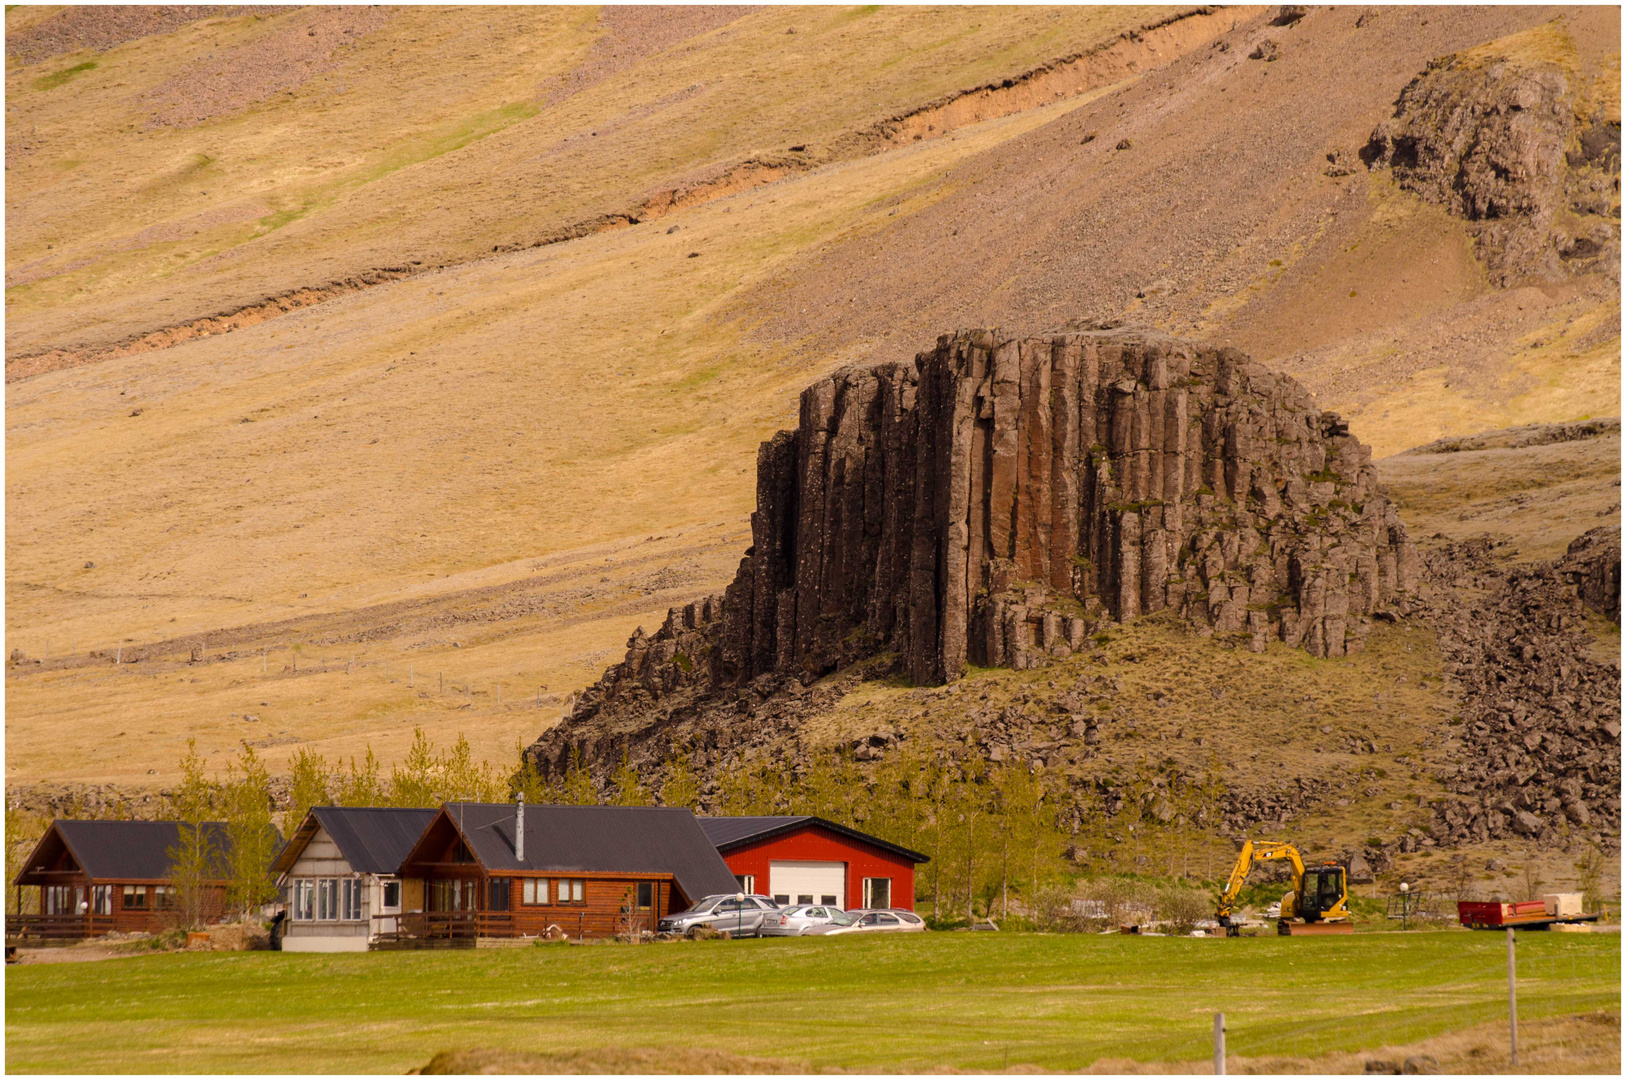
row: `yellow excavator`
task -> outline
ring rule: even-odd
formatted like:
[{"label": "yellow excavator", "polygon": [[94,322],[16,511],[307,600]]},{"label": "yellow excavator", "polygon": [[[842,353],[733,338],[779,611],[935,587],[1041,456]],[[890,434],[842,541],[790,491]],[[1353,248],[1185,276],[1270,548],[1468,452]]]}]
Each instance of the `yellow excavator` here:
[{"label": "yellow excavator", "polygon": [[1353,933],[1353,921],[1347,905],[1346,869],[1335,861],[1307,869],[1298,851],[1290,845],[1278,842],[1262,842],[1257,845],[1249,840],[1244,842],[1226,887],[1219,899],[1216,918],[1229,937],[1240,936],[1241,920],[1234,916],[1234,904],[1253,866],[1261,862],[1288,859],[1292,866],[1292,889],[1282,897],[1277,928],[1280,935]]}]

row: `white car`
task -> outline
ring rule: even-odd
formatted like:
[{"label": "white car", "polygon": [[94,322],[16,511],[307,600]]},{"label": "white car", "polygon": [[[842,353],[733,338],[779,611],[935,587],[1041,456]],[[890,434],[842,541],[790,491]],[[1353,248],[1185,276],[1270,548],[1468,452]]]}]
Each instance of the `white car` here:
[{"label": "white car", "polygon": [[761,931],[763,936],[798,936],[813,932],[819,927],[835,925],[845,925],[855,921],[853,917],[838,907],[831,905],[799,904],[781,910],[777,916],[770,914],[765,918]]},{"label": "white car", "polygon": [[926,927],[924,920],[912,912],[900,909],[859,909],[845,913],[852,921],[845,924],[834,924],[809,928],[807,935],[879,932],[905,932],[924,931]]}]

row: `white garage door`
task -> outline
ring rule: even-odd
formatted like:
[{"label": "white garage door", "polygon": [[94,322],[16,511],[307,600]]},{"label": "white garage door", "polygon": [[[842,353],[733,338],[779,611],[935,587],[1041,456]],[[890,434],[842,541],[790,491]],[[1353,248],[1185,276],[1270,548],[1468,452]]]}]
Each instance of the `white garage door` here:
[{"label": "white garage door", "polygon": [[846,865],[840,862],[772,861],[770,865],[769,894],[781,905],[806,903],[846,905]]}]

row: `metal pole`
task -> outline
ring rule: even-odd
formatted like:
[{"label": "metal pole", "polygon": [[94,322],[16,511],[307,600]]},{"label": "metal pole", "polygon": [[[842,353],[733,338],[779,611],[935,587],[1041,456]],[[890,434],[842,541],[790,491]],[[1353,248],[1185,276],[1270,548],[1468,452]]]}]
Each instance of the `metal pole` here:
[{"label": "metal pole", "polygon": [[1517,1048],[1516,970],[1515,965],[1515,930],[1510,926],[1507,930],[1507,959],[1510,1035],[1510,1065],[1513,1069],[1518,1067]]},{"label": "metal pole", "polygon": [[1213,1038],[1214,1048],[1213,1053],[1214,1075],[1226,1075],[1225,1020],[1223,1012],[1215,1012],[1213,1020]]}]

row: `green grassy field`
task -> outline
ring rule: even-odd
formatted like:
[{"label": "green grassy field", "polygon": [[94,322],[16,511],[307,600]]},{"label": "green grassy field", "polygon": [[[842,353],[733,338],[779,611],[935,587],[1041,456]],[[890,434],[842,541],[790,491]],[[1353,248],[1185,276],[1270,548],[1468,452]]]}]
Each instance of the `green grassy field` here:
[{"label": "green grassy field", "polygon": [[[1227,1012],[1230,1050],[1235,1055],[1316,1055],[1411,1042],[1506,1017],[1505,940],[1499,934],[1416,932],[1334,938],[1218,940],[1071,935],[945,933],[828,940],[780,940],[327,956],[265,953],[171,954],[96,962],[14,966],[6,974],[6,1064],[8,1072],[406,1071],[440,1051],[488,1047],[554,1053],[605,1047],[718,1051],[858,1071],[1019,1068],[1074,1071],[1105,1057],[1152,1061],[1202,1060],[1210,1053],[1211,1012]],[[1529,1019],[1620,1008],[1620,936],[1532,934],[1519,939],[1520,1016]]]}]

